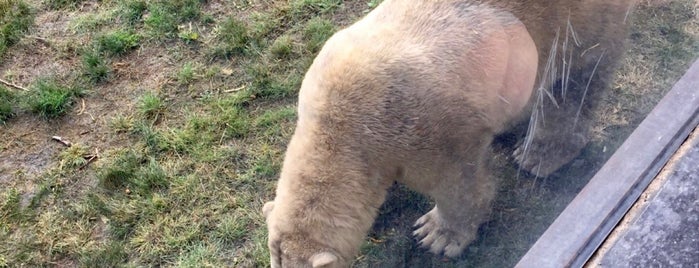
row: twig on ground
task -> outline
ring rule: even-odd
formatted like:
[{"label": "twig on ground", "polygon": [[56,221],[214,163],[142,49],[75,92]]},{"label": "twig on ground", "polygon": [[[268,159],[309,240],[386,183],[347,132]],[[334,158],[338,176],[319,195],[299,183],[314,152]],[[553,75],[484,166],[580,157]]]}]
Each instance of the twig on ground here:
[{"label": "twig on ground", "polygon": [[89,164],[98,158],[99,158],[99,153],[98,149],[95,149],[95,153],[91,154],[84,155],[83,157],[87,160],[83,165],[79,167],[79,170],[81,170],[88,166]]},{"label": "twig on ground", "polygon": [[242,86],[241,86],[237,88],[225,90],[223,91],[226,93],[236,92],[244,89],[248,86],[244,85]]},{"label": "twig on ground", "polygon": [[1,79],[0,78],[0,83],[1,83],[7,86],[18,89],[25,91],[30,91],[27,88],[23,87],[8,81]]},{"label": "twig on ground", "polygon": [[72,143],[68,141],[63,139],[62,137],[58,136],[52,136],[52,140],[56,141],[62,144],[67,147],[71,147],[72,145]]},{"label": "twig on ground", "polygon": [[85,110],[85,99],[81,99],[81,107],[77,114],[78,115],[82,115]]},{"label": "twig on ground", "polygon": [[48,46],[51,46],[51,41],[45,38],[36,36],[27,36],[28,38],[32,38],[37,40],[43,43]]}]

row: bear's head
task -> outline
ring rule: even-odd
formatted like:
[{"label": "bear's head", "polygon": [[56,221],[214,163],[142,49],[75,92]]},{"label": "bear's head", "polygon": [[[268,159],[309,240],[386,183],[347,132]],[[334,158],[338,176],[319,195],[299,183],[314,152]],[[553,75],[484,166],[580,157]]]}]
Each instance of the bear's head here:
[{"label": "bear's head", "polygon": [[282,222],[278,221],[276,215],[273,215],[274,206],[274,202],[272,201],[265,204],[263,208],[263,213],[267,222],[269,233],[268,247],[270,251],[271,263],[271,268],[335,268],[348,267],[348,263],[336,250],[329,248],[319,241],[315,241],[310,235],[299,230]]}]

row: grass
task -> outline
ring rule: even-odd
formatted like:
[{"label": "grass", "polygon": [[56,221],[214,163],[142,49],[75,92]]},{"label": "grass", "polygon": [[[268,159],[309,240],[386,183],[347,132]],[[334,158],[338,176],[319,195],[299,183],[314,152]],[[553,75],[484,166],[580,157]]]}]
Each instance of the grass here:
[{"label": "grass", "polygon": [[368,7],[370,8],[374,8],[383,1],[381,0],[370,0],[367,4]]},{"label": "grass", "polygon": [[137,34],[131,31],[126,31],[121,29],[117,29],[96,36],[93,45],[82,50],[82,75],[90,81],[94,83],[100,83],[105,82],[109,79],[109,75],[111,71],[109,64],[111,58],[122,56],[132,50],[139,46],[141,37]]},{"label": "grass", "polygon": [[131,50],[138,47],[140,37],[136,34],[132,32],[121,30],[116,30],[97,37],[96,42],[97,51],[113,56],[117,56],[122,55]]},{"label": "grass", "polygon": [[343,2],[339,0],[292,0],[289,9],[289,13],[291,14],[291,18],[295,20],[301,20],[313,14],[327,14],[332,12],[338,9]]},{"label": "grass", "polygon": [[218,27],[218,41],[222,44],[215,48],[214,54],[223,57],[229,57],[242,54],[246,51],[247,45],[250,38],[247,26],[244,22],[232,17],[227,19]]},{"label": "grass", "polygon": [[78,262],[82,267],[117,267],[123,265],[128,256],[126,251],[124,245],[118,242],[110,242],[83,250],[79,253]]},{"label": "grass", "polygon": [[120,18],[128,25],[135,25],[141,21],[144,13],[148,10],[148,5],[146,1],[138,0],[125,0],[120,2],[119,12],[121,13]]},{"label": "grass", "polygon": [[21,211],[20,202],[21,197],[20,192],[15,189],[11,189],[3,193],[0,200],[0,219],[3,222],[9,222],[18,220],[21,215]]},{"label": "grass", "polygon": [[[202,1],[198,0],[176,0],[172,1],[159,0],[155,1],[146,2],[147,10],[150,13],[148,17],[144,19],[144,24],[155,37],[175,37],[179,25],[185,22],[196,20],[202,15],[201,10]],[[140,15],[144,13],[143,4],[131,2],[128,6],[127,18],[133,21],[137,20]]]},{"label": "grass", "polygon": [[25,99],[25,104],[29,109],[32,112],[46,118],[54,118],[63,115],[69,110],[73,103],[75,98],[80,96],[83,94],[83,90],[76,86],[66,86],[53,79],[47,78],[39,80],[33,85],[32,90]]},{"label": "grass", "polygon": [[72,146],[66,149],[59,154],[59,169],[65,169],[76,168],[81,167],[87,164],[88,148],[80,144],[73,144]]},{"label": "grass", "polygon": [[251,100],[247,92],[242,92],[237,95],[220,100],[215,103],[215,108],[214,109],[218,115],[216,119],[219,125],[223,127],[226,134],[232,137],[244,137],[250,129],[250,121],[249,114],[243,106],[249,101]]},{"label": "grass", "polygon": [[190,62],[186,62],[178,72],[176,75],[176,78],[177,82],[181,85],[186,85],[191,83],[195,80],[196,72],[197,71],[193,63]]},{"label": "grass", "polygon": [[156,117],[163,111],[164,107],[164,102],[161,97],[151,92],[146,92],[139,100],[138,107],[138,111],[140,115],[144,116],[152,119]]},{"label": "grass", "polygon": [[105,10],[105,11],[94,13],[81,14],[71,19],[69,28],[75,32],[87,34],[98,32],[102,28],[107,27],[115,22],[115,10]]},{"label": "grass", "polygon": [[287,35],[283,35],[276,39],[270,47],[270,51],[275,58],[284,59],[289,58],[293,53],[294,46],[293,41],[291,37]]},{"label": "grass", "polygon": [[335,27],[332,22],[326,19],[319,17],[315,17],[307,22],[303,30],[303,35],[307,45],[306,46],[308,50],[312,53],[318,52],[327,39],[335,32]]},{"label": "grass", "polygon": [[9,47],[17,43],[26,33],[33,24],[34,22],[34,17],[29,5],[20,0],[0,0],[0,57],[4,54]]},{"label": "grass", "polygon": [[[28,85],[30,92],[0,88],[0,119],[6,122],[0,127],[8,142],[0,143],[0,242],[0,267],[32,267],[55,266],[82,267],[268,267],[267,233],[260,207],[273,196],[285,150],[297,119],[296,98],[304,73],[327,39],[339,28],[381,1],[367,0],[359,6],[337,0],[227,1],[225,6],[211,1],[189,0],[48,1],[26,10],[44,16],[47,11],[67,20],[44,30],[47,50],[66,44],[72,46],[59,56],[42,58],[46,65],[55,63],[62,67],[53,78],[42,78],[27,70],[35,61],[17,62],[19,58],[37,60],[34,49],[45,45],[28,39],[27,45],[7,46],[13,56],[0,60],[0,75]],[[418,249],[410,234],[412,222],[432,205],[428,199],[401,186],[393,188],[353,267],[503,267],[510,266],[565,204],[573,191],[565,180],[538,181],[527,178],[504,180],[491,221],[482,228],[481,235],[460,260],[444,261]],[[631,54],[658,60],[658,64],[630,61],[634,68],[621,78],[623,89],[634,83],[654,88],[667,88],[697,52],[696,37],[688,29],[698,29],[696,19],[690,20],[690,1],[676,0],[656,11],[644,8],[644,23],[636,27],[634,41],[643,44]],[[635,104],[616,113],[620,117],[637,118],[635,109],[660,93],[651,90],[647,95],[626,91],[620,99]],[[73,147],[44,146],[47,137],[59,134],[74,142]],[[511,168],[497,171],[503,179],[517,176],[504,154],[493,159]],[[15,44],[34,22],[27,20],[12,31]],[[81,114],[70,112],[79,96],[85,99],[85,111]],[[4,1],[18,7],[21,1]],[[100,156],[87,164],[91,154]],[[638,76],[650,76],[654,79],[639,80]],[[35,120],[48,117],[64,120]],[[21,17],[32,18],[31,12]]]},{"label": "grass", "polygon": [[87,50],[82,56],[82,69],[83,76],[93,83],[98,83],[103,82],[107,80],[110,72],[110,68],[108,65],[107,59],[97,50]]},{"label": "grass", "polygon": [[14,115],[13,106],[14,101],[15,97],[13,92],[9,90],[2,86],[0,86],[0,124],[4,124],[6,120],[7,120]]},{"label": "grass", "polygon": [[46,6],[50,8],[51,9],[58,9],[75,8],[85,0],[45,0],[44,2]]},{"label": "grass", "polygon": [[122,153],[118,153],[110,164],[104,167],[98,175],[101,186],[109,190],[116,191],[121,190],[140,195],[150,195],[154,189],[163,188],[168,185],[168,177],[157,161],[132,150],[129,150]]}]

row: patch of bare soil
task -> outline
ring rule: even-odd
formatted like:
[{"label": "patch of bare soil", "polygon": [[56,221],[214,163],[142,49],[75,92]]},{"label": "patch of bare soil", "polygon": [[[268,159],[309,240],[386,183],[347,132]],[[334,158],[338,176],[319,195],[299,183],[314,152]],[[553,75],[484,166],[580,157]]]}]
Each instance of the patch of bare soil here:
[{"label": "patch of bare soil", "polygon": [[[49,165],[49,159],[57,153],[60,145],[51,141],[51,136],[59,134],[59,129],[75,122],[59,122],[63,120],[75,120],[71,118],[51,121],[41,119],[29,114],[22,113],[2,126],[4,144],[1,148],[0,155],[0,184],[11,183],[11,176],[23,176],[27,178],[32,178],[42,173]],[[27,85],[38,78],[53,76],[64,76],[76,63],[74,59],[61,59],[53,46],[53,42],[60,42],[66,35],[65,29],[69,19],[55,12],[48,12],[37,15],[36,22],[40,26],[31,35],[35,37],[25,38],[5,56],[0,67],[0,73],[5,80],[9,80],[20,85]],[[57,41],[48,41],[52,39]]]},{"label": "patch of bare soil", "polygon": [[[38,177],[50,169],[65,146],[51,139],[52,136],[59,136],[74,144],[80,144],[96,152],[102,152],[110,148],[117,148],[127,146],[126,141],[109,129],[109,122],[117,115],[128,115],[134,112],[137,97],[146,90],[157,89],[169,79],[166,74],[170,73],[172,60],[164,49],[146,45],[111,63],[110,81],[86,89],[88,94],[74,102],[68,114],[56,119],[46,119],[23,111],[0,127],[3,139],[0,148],[0,187],[14,186],[32,192]],[[33,32],[9,51],[0,64],[0,77],[20,85],[29,85],[38,78],[53,77],[68,84],[70,78],[81,71],[81,61],[74,51],[86,45],[87,36],[78,34],[70,30],[69,24],[72,18],[93,11],[87,6],[80,10],[71,12],[55,11],[39,12]]]},{"label": "patch of bare soil", "polygon": [[370,11],[370,7],[367,3],[369,1],[345,1],[337,12],[334,13],[333,20],[338,26],[339,28],[343,28],[348,26]]}]

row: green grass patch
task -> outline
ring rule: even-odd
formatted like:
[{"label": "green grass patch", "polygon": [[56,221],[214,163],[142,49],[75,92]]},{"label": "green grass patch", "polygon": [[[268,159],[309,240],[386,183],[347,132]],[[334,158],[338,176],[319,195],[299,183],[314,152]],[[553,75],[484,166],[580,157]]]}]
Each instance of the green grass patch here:
[{"label": "green grass patch", "polygon": [[98,31],[102,28],[111,24],[114,23],[116,14],[115,10],[107,8],[108,9],[101,9],[95,13],[87,13],[78,15],[70,21],[70,28],[74,31],[78,33],[93,33]]},{"label": "green grass patch", "polygon": [[225,263],[220,263],[216,261],[222,247],[221,245],[209,243],[202,241],[203,242],[198,242],[192,246],[189,246],[186,251],[188,253],[179,256],[175,265],[178,267],[189,267],[193,268],[204,267],[218,267],[225,266]]},{"label": "green grass patch", "polygon": [[59,169],[76,168],[80,167],[87,164],[88,148],[80,144],[73,144],[72,146],[67,148],[59,153]]},{"label": "green grass patch", "polygon": [[108,61],[105,57],[100,51],[96,50],[88,50],[82,54],[82,69],[83,74],[86,78],[94,83],[98,83],[106,81],[109,77],[110,69],[108,65]]},{"label": "green grass patch", "polygon": [[216,106],[217,120],[221,120],[218,122],[224,127],[224,131],[228,137],[240,138],[247,135],[251,128],[251,121],[249,113],[241,106],[245,101],[249,99],[247,92],[240,92],[236,96],[225,98],[218,102]]},{"label": "green grass patch", "polygon": [[162,132],[158,131],[152,126],[150,124],[143,121],[138,121],[134,126],[131,133],[142,142],[145,146],[148,152],[154,154],[160,153],[168,149],[170,146],[167,139],[164,136]]},{"label": "green grass patch", "polygon": [[312,53],[317,53],[321,48],[327,39],[331,37],[335,33],[336,29],[332,21],[319,17],[315,17],[308,21],[305,26],[303,30],[303,36],[306,42],[306,46],[308,51]]},{"label": "green grass patch", "polygon": [[382,1],[383,0],[370,0],[367,4],[368,7],[372,9],[378,6]]},{"label": "green grass patch", "polygon": [[144,23],[155,37],[173,37],[176,35],[179,25],[185,22],[193,21],[200,18],[201,14],[202,1],[198,0],[160,0],[156,1],[147,2],[147,9],[149,13],[148,17],[144,19]]},{"label": "green grass patch", "polygon": [[117,152],[106,161],[105,165],[100,167],[100,171],[98,175],[100,182],[100,186],[109,190],[116,190],[125,187],[129,183],[131,179],[135,177],[140,167],[145,161],[143,156],[134,151],[128,150],[121,152]]},{"label": "green grass patch", "polygon": [[148,9],[148,5],[146,1],[140,0],[123,0],[119,2],[118,14],[119,12],[119,18],[125,23],[129,25],[135,25],[140,22],[141,22],[144,14]]},{"label": "green grass patch", "polygon": [[189,62],[188,62],[184,64],[183,64],[182,68],[178,71],[175,78],[180,85],[187,85],[191,83],[195,80],[197,68],[195,67],[193,63]]},{"label": "green grass patch", "polygon": [[696,34],[692,35],[684,28],[690,25],[687,23],[675,23],[676,17],[691,18],[696,16],[696,3],[684,1],[672,1],[663,7],[661,12],[654,13],[653,16],[646,16],[647,22],[640,23],[636,23],[631,27],[649,27],[633,35],[632,38],[642,40],[648,40],[656,49],[647,48],[646,50],[656,52],[651,55],[660,59],[660,64],[653,66],[661,70],[680,68],[684,69],[687,67],[676,64],[676,59],[681,59],[695,57],[699,51],[699,43],[696,39]]},{"label": "green grass patch", "polygon": [[195,42],[199,39],[199,33],[193,30],[192,27],[179,27],[178,37],[183,41],[188,44],[191,44]]},{"label": "green grass patch", "polygon": [[295,95],[299,88],[302,80],[302,74],[293,69],[280,71],[275,69],[278,67],[266,62],[258,62],[247,67],[246,72],[250,80],[250,86],[247,91],[255,98],[272,99],[279,99]]},{"label": "green grass patch", "polygon": [[214,142],[220,140],[222,134],[216,135],[226,127],[221,121],[216,121],[216,116],[207,115],[193,114],[188,116],[187,121],[183,127],[170,130],[165,136],[167,144],[167,148],[181,154],[189,154],[196,158],[202,158],[214,152],[210,149],[214,146]]},{"label": "green grass patch", "polygon": [[2,86],[0,86],[0,124],[4,124],[6,120],[7,120],[14,115],[13,106],[15,99],[13,92]]},{"label": "green grass patch", "polygon": [[256,118],[255,123],[255,127],[261,135],[263,139],[269,142],[275,142],[277,143],[286,142],[286,139],[290,138],[291,131],[293,124],[297,118],[297,111],[295,106],[284,106],[282,107],[272,108]]},{"label": "green grass patch", "polygon": [[186,215],[166,215],[155,215],[152,220],[154,222],[140,221],[136,227],[133,237],[129,239],[129,246],[133,248],[144,260],[150,263],[165,263],[173,261],[175,256],[171,255],[168,256],[164,253],[171,252],[179,252],[187,249],[188,245],[200,239],[202,235],[202,227],[201,222],[193,221]]},{"label": "green grass patch", "polygon": [[96,38],[96,43],[97,51],[113,56],[121,55],[139,46],[139,42],[140,36],[130,31],[119,30],[115,30],[105,34],[101,35]]},{"label": "green grass patch", "polygon": [[249,218],[240,216],[236,213],[237,214],[229,215],[224,217],[218,222],[214,231],[215,237],[219,239],[224,242],[231,243],[238,243],[248,235],[248,227],[253,222]]},{"label": "green grass patch", "polygon": [[139,114],[145,117],[151,119],[155,119],[163,111],[165,107],[164,100],[160,96],[155,93],[149,91],[144,94],[139,98],[138,103],[138,110]]},{"label": "green grass patch", "polygon": [[103,243],[97,246],[81,250],[79,254],[78,261],[81,267],[120,267],[124,265],[128,258],[128,254],[126,251],[126,247],[120,241],[112,241]]},{"label": "green grass patch", "polygon": [[119,133],[126,133],[131,132],[134,128],[135,123],[135,119],[131,116],[122,115],[118,115],[114,117],[109,121],[109,126],[114,132]]},{"label": "green grass patch", "polygon": [[343,2],[340,0],[295,0],[290,2],[290,12],[293,20],[300,20],[306,17],[310,14],[327,14],[332,12],[338,9]]},{"label": "green grass patch", "polygon": [[249,19],[249,33],[253,40],[257,42],[261,42],[265,39],[270,37],[271,34],[278,30],[283,26],[280,17],[267,13],[254,12]]},{"label": "green grass patch", "polygon": [[293,53],[293,46],[294,48],[293,39],[288,35],[284,35],[279,37],[274,41],[270,47],[270,51],[272,55],[276,58],[281,59],[287,59],[291,57]]},{"label": "green grass patch", "polygon": [[244,22],[232,17],[229,17],[220,24],[217,29],[217,37],[219,44],[214,51],[215,56],[228,57],[236,55],[240,55],[246,52],[247,46],[250,38],[248,31],[248,27]]},{"label": "green grass patch", "polygon": [[10,188],[0,194],[0,223],[8,223],[19,219],[21,214],[20,199],[21,201],[21,194],[18,190],[14,188]]},{"label": "green grass patch", "polygon": [[4,54],[8,48],[18,42],[23,37],[34,22],[34,17],[28,4],[20,0],[0,0],[0,57]]},{"label": "green grass patch", "polygon": [[68,86],[60,84],[59,82],[51,79],[39,79],[31,88],[31,90],[25,98],[25,104],[32,112],[47,118],[54,118],[65,114],[73,104],[74,98],[82,95],[82,89],[75,86]]},{"label": "green grass patch", "polygon": [[250,151],[244,164],[247,169],[234,179],[240,185],[264,185],[263,182],[272,181],[276,179],[281,168],[281,164],[283,159],[283,149],[277,145],[270,142],[260,141],[254,145],[254,151]]},{"label": "green grass patch", "polygon": [[58,9],[62,9],[71,8],[69,9],[75,8],[80,4],[86,0],[44,0],[44,4],[51,9],[57,10]]},{"label": "green grass patch", "polygon": [[271,109],[265,112],[260,116],[256,118],[255,125],[258,128],[269,128],[280,124],[284,122],[288,122],[295,119],[297,115],[296,107],[292,106],[287,106],[275,109]]},{"label": "green grass patch", "polygon": [[100,186],[110,191],[119,192],[123,191],[143,196],[149,195],[158,189],[165,189],[169,184],[169,177],[156,159],[147,157],[140,153],[134,150],[118,151],[107,160],[105,165],[101,167],[98,175]]}]

